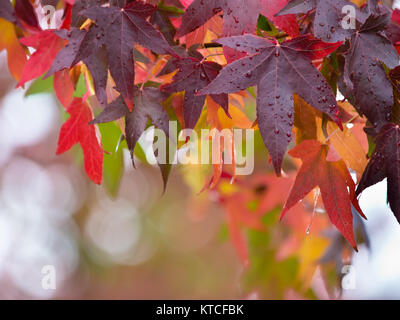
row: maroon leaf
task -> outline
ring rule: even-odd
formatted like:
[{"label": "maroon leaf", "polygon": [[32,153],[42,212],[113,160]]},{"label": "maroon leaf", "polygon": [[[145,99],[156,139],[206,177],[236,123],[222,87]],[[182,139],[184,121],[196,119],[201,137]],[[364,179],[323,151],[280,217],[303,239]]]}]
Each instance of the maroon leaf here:
[{"label": "maroon leaf", "polygon": [[106,91],[108,75],[107,55],[106,51],[104,47],[101,47],[96,53],[89,56],[83,60],[91,74],[93,81],[95,91],[98,101],[103,105],[107,105],[107,95]]},{"label": "maroon leaf", "polygon": [[30,1],[28,0],[16,0],[15,3],[15,11],[16,15],[21,22],[25,27],[31,28],[35,31],[41,31],[41,27],[39,25],[38,18],[34,9]]},{"label": "maroon leaf", "polygon": [[13,23],[16,23],[17,20],[16,19],[13,6],[9,0],[1,0],[0,9],[0,18],[3,18]]},{"label": "maroon leaf", "polygon": [[[194,128],[200,116],[205,100],[205,96],[197,96],[196,93],[211,83],[211,81],[215,79],[222,67],[218,63],[206,61],[192,57],[187,57],[174,60],[175,67],[179,69],[178,73],[175,75],[171,84],[164,85],[161,90],[169,93],[185,91],[183,109],[185,125],[186,128]],[[229,117],[228,106],[228,96],[225,92],[220,94],[214,94],[210,95],[212,99],[222,107]]]},{"label": "maroon leaf", "polygon": [[44,77],[48,77],[55,73],[64,69],[72,67],[82,60],[87,66],[92,76],[94,84],[96,95],[99,101],[103,105],[107,104],[106,88],[108,72],[107,55],[104,45],[104,37],[100,34],[104,34],[104,30],[95,24],[89,31],[74,28],[67,34],[56,31],[57,35],[68,40],[68,44],[62,49],[58,53],[50,69]]},{"label": "maroon leaf", "polygon": [[125,116],[129,111],[129,110],[126,105],[122,96],[117,97],[113,102],[109,103],[99,115],[93,120],[92,120],[91,124],[105,123],[117,120]]},{"label": "maroon leaf", "polygon": [[182,19],[182,23],[177,33],[178,37],[188,34],[204,24],[215,15],[223,11],[223,36],[240,35],[244,33],[255,33],[259,13],[263,14],[275,22],[277,26],[282,28],[291,35],[298,35],[298,29],[294,26],[297,24],[294,16],[283,19],[277,19],[272,16],[278,10],[283,7],[288,0],[217,0],[213,1],[201,0],[194,0],[187,9]]},{"label": "maroon leaf", "polygon": [[343,41],[354,33],[355,29],[346,29],[342,27],[343,18],[348,14],[342,12],[343,7],[349,5],[353,7],[356,11],[356,21],[358,25],[362,24],[366,18],[365,14],[359,10],[357,6],[351,2],[346,0],[292,0],[276,15],[279,16],[289,14],[293,14],[306,13],[315,9],[314,28],[314,36],[328,43]]},{"label": "maroon leaf", "polygon": [[367,166],[358,186],[356,192],[357,197],[365,189],[387,178],[387,199],[393,212],[399,223],[400,223],[400,146],[400,126],[390,123],[388,124],[384,125],[376,139],[376,147],[371,159]]},{"label": "maroon leaf", "polygon": [[281,44],[251,35],[240,36],[220,39],[217,41],[224,45],[244,51],[251,55],[227,65],[210,85],[199,92],[199,94],[217,94],[237,92],[254,85],[258,85],[257,102],[257,116],[259,128],[265,144],[269,150],[276,173],[280,175],[283,158],[292,135],[293,119],[293,93],[295,92],[311,105],[321,111],[326,113],[341,126],[338,116],[338,110],[335,96],[327,82],[311,62],[312,50],[310,50],[310,42],[315,44],[308,35],[299,37]]},{"label": "maroon leaf", "polygon": [[106,47],[110,72],[116,84],[116,88],[122,95],[129,108],[133,109],[134,75],[134,64],[133,47],[135,42],[159,54],[173,53],[165,39],[145,18],[153,14],[155,7],[140,1],[135,1],[122,8],[113,6],[107,7],[94,7],[84,10],[81,14],[95,21],[103,30],[95,36],[98,38],[104,38]]},{"label": "maroon leaf", "polygon": [[388,20],[386,16],[370,16],[360,30],[354,33],[350,40],[350,49],[345,55],[345,62],[344,77],[347,88],[346,96],[350,95],[354,96],[355,106],[360,113],[365,115],[373,125],[378,132],[382,126],[390,120],[391,116],[391,110],[393,103],[393,93],[390,82],[382,65],[382,61],[388,67],[392,69],[398,65],[399,58],[395,49],[384,33],[380,32]]}]

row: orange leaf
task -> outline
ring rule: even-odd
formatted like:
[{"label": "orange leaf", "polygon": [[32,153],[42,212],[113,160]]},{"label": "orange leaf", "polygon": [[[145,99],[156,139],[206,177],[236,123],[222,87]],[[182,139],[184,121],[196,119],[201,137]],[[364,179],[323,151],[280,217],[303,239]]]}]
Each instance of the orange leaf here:
[{"label": "orange leaf", "polygon": [[72,101],[75,88],[74,84],[69,74],[69,70],[68,69],[64,69],[54,74],[53,86],[54,86],[55,93],[60,102],[63,106],[67,108],[71,103]]},{"label": "orange leaf", "polygon": [[26,55],[24,48],[20,44],[16,35],[14,26],[12,23],[0,18],[0,28],[1,32],[0,41],[0,51],[4,49],[7,50],[8,62],[8,66],[11,74],[18,82],[20,79],[25,65],[27,60]]}]

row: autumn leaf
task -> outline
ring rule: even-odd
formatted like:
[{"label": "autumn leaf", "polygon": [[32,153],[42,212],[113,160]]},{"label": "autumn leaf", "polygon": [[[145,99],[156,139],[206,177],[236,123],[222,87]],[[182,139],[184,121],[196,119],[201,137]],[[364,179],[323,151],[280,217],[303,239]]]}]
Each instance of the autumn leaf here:
[{"label": "autumn leaf", "polygon": [[[298,36],[298,27],[295,15],[291,15],[284,17],[274,17],[274,14],[278,12],[287,2],[287,0],[218,0],[214,1],[194,0],[186,10],[182,19],[182,23],[177,32],[178,37],[188,34],[203,25],[215,15],[223,11],[223,25],[222,36],[225,37],[242,35],[245,33],[255,33],[258,19],[259,13],[263,14],[275,23],[290,35],[293,36]],[[238,52],[229,48],[224,48],[224,52],[229,62],[233,61],[241,57]]]},{"label": "autumn leaf", "polygon": [[[169,132],[169,117],[167,113],[162,107],[161,102],[166,99],[166,96],[156,88],[152,87],[146,87],[142,89],[135,89],[133,100],[134,104],[134,108],[130,112],[121,95],[107,106],[91,123],[93,124],[110,122],[125,117],[125,136],[131,155],[133,167],[134,165],[134,149],[140,137],[145,130],[149,119],[158,128],[164,131],[164,132],[168,138]],[[168,178],[170,167],[159,164],[161,169],[165,188]]]},{"label": "autumn leaf", "polygon": [[[172,83],[161,86],[162,91],[169,93],[184,91],[185,92],[183,108],[185,127],[193,129],[195,126],[200,116],[205,100],[206,96],[198,96],[195,94],[212,82],[211,81],[215,79],[222,67],[218,64],[214,62],[207,61],[193,57],[174,59],[174,67],[178,68],[178,72],[174,77]],[[211,94],[211,98],[223,108],[227,115],[229,115],[228,108],[228,96],[225,92],[220,94]]]},{"label": "autumn leaf", "polygon": [[215,15],[223,11],[223,19],[224,23],[223,30],[223,36],[240,35],[244,33],[255,33],[259,12],[263,13],[280,27],[293,36],[298,35],[298,31],[296,19],[293,15],[289,17],[279,18],[274,17],[274,14],[286,4],[287,0],[252,0],[248,1],[240,0],[218,0],[214,1],[194,0],[187,9],[182,19],[182,23],[177,33],[178,38],[179,37],[193,31],[204,24]]},{"label": "autumn leaf", "polygon": [[376,147],[371,159],[368,164],[364,172],[356,191],[356,196],[360,195],[363,190],[387,178],[387,198],[391,209],[400,224],[400,199],[399,195],[400,181],[400,130],[399,125],[389,123],[382,128],[376,139]]},{"label": "autumn leaf", "polygon": [[63,43],[57,35],[51,30],[45,30],[38,33],[34,34],[28,37],[21,39],[21,43],[27,46],[36,48],[36,50],[31,56],[26,64],[24,69],[20,80],[17,86],[19,87],[24,86],[25,83],[38,77],[44,74],[49,69],[59,50],[63,47]]},{"label": "autumn leaf", "polygon": [[365,115],[372,124],[374,129],[378,130],[391,119],[391,110],[393,103],[393,92],[382,62],[389,68],[395,68],[399,63],[399,58],[395,49],[389,40],[382,31],[386,24],[386,16],[370,16],[360,30],[352,35],[350,42],[350,49],[345,55],[345,61],[344,78],[347,85],[347,95],[353,95],[355,100],[354,105],[360,113]]},{"label": "autumn leaf", "polygon": [[359,178],[362,174],[367,164],[367,150],[364,149],[362,144],[359,140],[355,134],[354,136],[352,129],[346,127],[345,125],[342,132],[334,123],[328,122],[327,126],[327,130],[332,147],[336,150],[348,167],[355,171]]},{"label": "autumn leaf", "polygon": [[1,2],[0,11],[0,18],[2,18],[12,23],[16,23],[16,18],[15,14],[14,9],[10,1],[6,0],[4,0]]},{"label": "autumn leaf", "polygon": [[364,22],[366,18],[365,14],[354,4],[352,2],[345,0],[290,0],[289,2],[276,16],[291,14],[307,13],[315,9],[314,28],[314,36],[326,42],[333,43],[345,40],[345,39],[350,37],[355,31],[351,28],[343,28],[342,23],[346,21],[344,19],[348,13],[342,9],[346,6],[350,6],[354,8],[356,21],[359,24]]},{"label": "autumn leaf", "polygon": [[42,30],[39,24],[38,18],[36,14],[35,10],[33,6],[29,0],[15,0],[15,13],[17,17],[23,26],[27,29],[34,32],[39,32]]},{"label": "autumn leaf", "polygon": [[102,31],[96,34],[96,38],[104,39],[105,46],[107,51],[108,63],[111,75],[115,81],[117,89],[122,95],[129,109],[132,110],[133,106],[134,84],[134,64],[133,47],[134,43],[141,45],[157,53],[163,54],[174,53],[161,33],[154,28],[154,26],[145,19],[154,13],[155,6],[139,1],[135,1],[122,8],[114,6],[106,7],[91,7],[81,12],[81,14],[95,21],[101,27]]},{"label": "autumn leaf", "polygon": [[276,174],[280,176],[283,157],[292,137],[293,118],[294,114],[293,105],[293,93],[295,92],[315,108],[327,114],[340,125],[336,99],[331,89],[320,73],[311,63],[311,59],[321,53],[315,53],[312,49],[319,41],[311,40],[309,36],[302,36],[282,43],[282,44],[252,35],[241,36],[219,39],[218,42],[233,48],[237,48],[248,53],[249,55],[226,66],[209,86],[201,90],[198,94],[216,94],[236,92],[257,84],[257,117],[259,128],[265,144],[270,153]]},{"label": "autumn leaf", "polygon": [[65,122],[61,128],[58,141],[57,154],[61,154],[69,150],[73,146],[78,143],[80,143],[83,153],[85,170],[90,179],[96,184],[100,184],[102,180],[103,152],[99,137],[99,134],[95,126],[88,124],[93,118],[92,112],[87,103],[80,98],[75,98],[66,110],[70,114],[70,118]]},{"label": "autumn leaf", "polygon": [[0,18],[0,28],[1,32],[0,43],[0,51],[4,49],[7,50],[8,67],[12,76],[18,81],[19,81],[23,73],[24,68],[27,60],[25,50],[21,45],[18,39],[16,34],[14,25],[10,22]]},{"label": "autumn leaf", "polygon": [[327,213],[331,221],[349,242],[356,251],[357,247],[354,237],[353,230],[353,217],[351,209],[351,205],[353,201],[362,216],[363,215],[356,202],[354,202],[354,195],[355,185],[343,161],[328,162],[326,158],[328,153],[329,147],[315,140],[305,140],[288,153],[292,156],[301,159],[303,163],[297,175],[296,179],[284,206],[281,217],[284,217],[287,211],[301,200],[314,188],[318,186],[321,192],[321,196]]},{"label": "autumn leaf", "polygon": [[25,83],[39,77],[48,71],[52,65],[54,59],[65,44],[62,38],[66,37],[70,34],[68,30],[70,27],[70,21],[67,16],[66,16],[59,30],[43,30],[35,28],[35,32],[30,36],[20,39],[20,42],[26,46],[35,48],[36,50],[30,57],[24,68],[20,81],[18,83],[17,87],[24,86]]}]

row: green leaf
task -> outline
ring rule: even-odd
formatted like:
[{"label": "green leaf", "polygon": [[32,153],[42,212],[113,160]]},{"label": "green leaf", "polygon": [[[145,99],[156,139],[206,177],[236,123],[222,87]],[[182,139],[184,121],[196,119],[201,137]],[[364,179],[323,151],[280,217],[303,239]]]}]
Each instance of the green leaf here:
[{"label": "green leaf", "polygon": [[74,97],[83,97],[87,90],[85,80],[83,75],[80,75],[79,79],[78,80],[74,94]]},{"label": "green leaf", "polygon": [[25,97],[26,97],[37,94],[44,93],[49,93],[53,92],[53,76],[52,76],[45,79],[39,78],[34,81],[33,82],[29,87],[25,93]]},{"label": "green leaf", "polygon": [[121,134],[121,130],[119,128],[114,122],[109,122],[111,123],[99,124],[99,128],[101,133],[102,139],[103,149],[107,152],[104,154],[103,171],[103,179],[104,185],[106,189],[110,196],[115,197],[118,193],[119,188],[121,179],[123,172],[124,167],[123,156],[123,149],[121,145],[119,147],[117,151],[116,150]]},{"label": "green leaf", "polygon": [[257,29],[267,31],[273,31],[273,30],[269,21],[265,16],[261,15],[259,15],[257,25]]}]

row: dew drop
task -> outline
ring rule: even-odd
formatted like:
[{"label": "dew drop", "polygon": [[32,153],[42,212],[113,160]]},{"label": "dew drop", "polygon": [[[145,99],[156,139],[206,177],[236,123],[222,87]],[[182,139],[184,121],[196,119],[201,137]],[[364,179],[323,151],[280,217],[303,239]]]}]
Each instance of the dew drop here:
[{"label": "dew drop", "polygon": [[214,14],[216,14],[221,11],[221,9],[219,6],[218,8],[214,8],[213,11]]}]

